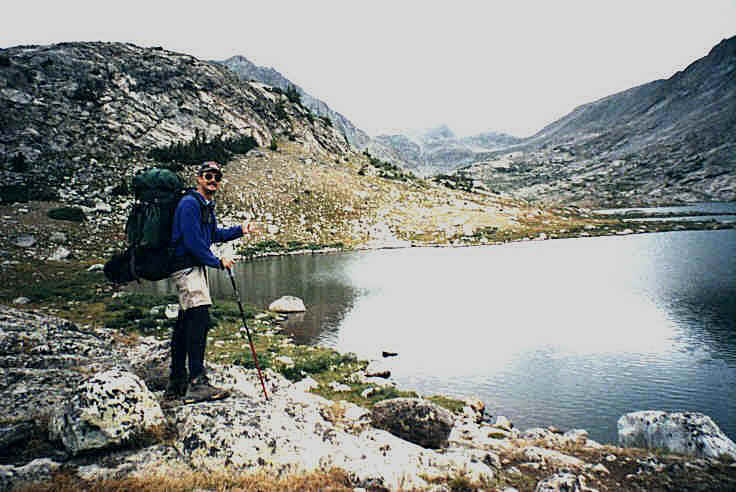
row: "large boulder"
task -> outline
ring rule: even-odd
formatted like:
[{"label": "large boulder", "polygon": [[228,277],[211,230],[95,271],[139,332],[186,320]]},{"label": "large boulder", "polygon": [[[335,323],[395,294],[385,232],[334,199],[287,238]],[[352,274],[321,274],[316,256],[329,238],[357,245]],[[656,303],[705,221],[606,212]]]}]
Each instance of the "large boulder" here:
[{"label": "large boulder", "polygon": [[426,448],[441,448],[447,445],[449,436],[454,424],[454,418],[449,411],[429,401],[418,398],[397,398],[379,402],[373,407],[372,421],[374,426],[387,431],[401,438]]},{"label": "large boulder", "polygon": [[621,446],[665,449],[674,452],[701,457],[718,458],[726,454],[736,460],[736,444],[724,434],[711,418],[701,413],[668,413],[661,411],[640,411],[623,415],[618,421],[618,439]]},{"label": "large boulder", "polygon": [[279,313],[297,313],[307,311],[304,302],[300,298],[292,296],[282,296],[282,297],[274,301],[270,304],[268,310]]},{"label": "large boulder", "polygon": [[102,373],[99,373],[84,382],[70,398],[54,412],[50,424],[50,437],[54,440],[60,440],[68,451],[74,454],[88,450],[98,449],[121,444],[161,428],[165,423],[165,419],[157,400],[140,378],[131,373],[117,369],[113,369]]},{"label": "large boulder", "polygon": [[3,417],[9,421],[29,421],[35,419],[43,419],[58,405],[69,397],[91,373],[102,372],[125,362],[124,346],[117,343],[112,331],[100,328],[81,327],[67,320],[21,311],[0,305],[0,386],[0,399],[3,403]]}]

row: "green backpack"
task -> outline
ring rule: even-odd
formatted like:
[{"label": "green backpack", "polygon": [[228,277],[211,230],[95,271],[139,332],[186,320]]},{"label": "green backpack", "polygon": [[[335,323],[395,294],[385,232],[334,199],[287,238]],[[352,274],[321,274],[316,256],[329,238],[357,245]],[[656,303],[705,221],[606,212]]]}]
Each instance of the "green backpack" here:
[{"label": "green backpack", "polygon": [[174,215],[179,201],[188,191],[181,178],[171,170],[153,167],[143,170],[132,178],[132,188],[136,201],[128,217],[125,229],[127,238],[128,248],[122,253],[116,255],[105,264],[104,272],[109,280],[115,283],[126,283],[133,280],[145,279],[156,281],[167,277],[172,273],[171,264],[175,245],[171,243],[171,238]]},{"label": "green backpack", "polygon": [[184,183],[178,175],[169,170],[154,167],[138,173],[132,178],[132,188],[136,201],[126,223],[127,244],[131,245],[157,249],[168,246],[170,242],[174,215],[176,208],[186,189]]}]

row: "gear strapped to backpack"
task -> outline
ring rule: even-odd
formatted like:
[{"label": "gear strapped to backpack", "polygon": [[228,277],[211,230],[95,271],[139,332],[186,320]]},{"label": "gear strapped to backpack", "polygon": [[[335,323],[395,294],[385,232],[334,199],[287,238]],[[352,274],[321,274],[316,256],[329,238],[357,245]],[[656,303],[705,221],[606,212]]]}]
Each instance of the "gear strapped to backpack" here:
[{"label": "gear strapped to backpack", "polygon": [[125,230],[128,246],[124,252],[114,256],[105,264],[104,271],[109,281],[116,283],[125,283],[138,279],[158,280],[168,277],[172,272],[172,260],[175,247],[171,240],[174,215],[179,202],[188,191],[180,177],[170,170],[155,167],[141,171],[132,178],[132,187],[136,201],[128,217]]}]

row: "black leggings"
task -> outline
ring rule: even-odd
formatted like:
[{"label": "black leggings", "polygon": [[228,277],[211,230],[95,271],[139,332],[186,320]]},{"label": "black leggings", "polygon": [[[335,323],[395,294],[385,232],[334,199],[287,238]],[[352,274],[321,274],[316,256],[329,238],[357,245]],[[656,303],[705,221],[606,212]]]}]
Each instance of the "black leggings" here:
[{"label": "black leggings", "polygon": [[171,347],[171,379],[183,379],[187,377],[185,365],[188,357],[189,381],[203,373],[207,334],[210,327],[209,304],[180,311],[176,324],[172,332]]}]

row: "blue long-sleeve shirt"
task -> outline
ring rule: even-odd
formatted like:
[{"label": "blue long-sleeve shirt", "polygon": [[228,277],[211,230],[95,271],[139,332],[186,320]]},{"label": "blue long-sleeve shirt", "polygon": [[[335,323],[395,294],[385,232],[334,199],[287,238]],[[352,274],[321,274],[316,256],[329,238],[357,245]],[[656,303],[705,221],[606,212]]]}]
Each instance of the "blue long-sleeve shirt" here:
[{"label": "blue long-sleeve shirt", "polygon": [[[216,268],[223,268],[220,260],[211,252],[210,247],[214,242],[219,243],[236,239],[243,236],[242,226],[235,226],[227,228],[218,228],[214,212],[214,202],[207,203],[202,195],[195,191],[187,194],[180,201],[175,212],[172,230],[172,241],[176,246],[174,252],[175,263],[182,264],[193,263],[197,265],[204,265]],[[208,215],[202,218],[203,211]]]}]

